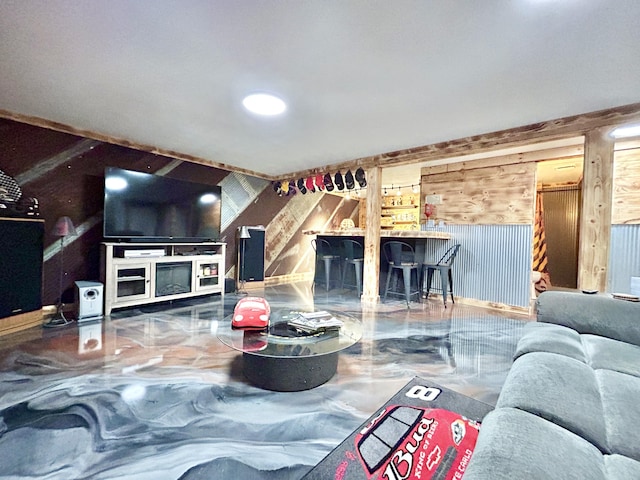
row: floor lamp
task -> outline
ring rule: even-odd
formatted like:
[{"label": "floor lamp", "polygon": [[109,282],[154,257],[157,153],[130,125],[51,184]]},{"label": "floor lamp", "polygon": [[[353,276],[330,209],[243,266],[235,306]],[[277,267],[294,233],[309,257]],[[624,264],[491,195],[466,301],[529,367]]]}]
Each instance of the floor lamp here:
[{"label": "floor lamp", "polygon": [[239,284],[240,286],[236,293],[239,294],[248,294],[248,292],[244,289],[246,281],[244,277],[245,263],[246,241],[247,239],[251,238],[248,227],[243,225],[240,229],[239,237],[240,241],[240,266]]},{"label": "floor lamp", "polygon": [[62,300],[63,288],[64,266],[64,243],[65,237],[78,235],[71,219],[67,216],[63,216],[57,220],[52,233],[56,236],[60,238],[60,254],[59,277],[59,296],[55,316],[48,322],[43,325],[46,327],[55,327],[64,326],[73,322],[66,319],[63,309],[64,305]]}]

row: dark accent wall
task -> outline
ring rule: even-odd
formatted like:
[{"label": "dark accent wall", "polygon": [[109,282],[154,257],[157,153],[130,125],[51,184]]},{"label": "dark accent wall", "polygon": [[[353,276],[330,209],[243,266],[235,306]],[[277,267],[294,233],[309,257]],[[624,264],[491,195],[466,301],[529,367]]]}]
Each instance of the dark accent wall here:
[{"label": "dark accent wall", "polygon": [[[73,285],[76,280],[98,280],[100,268],[100,245],[102,241],[102,216],[104,189],[104,169],[109,166],[152,173],[164,172],[169,177],[204,183],[219,184],[231,173],[220,169],[97,141],[0,118],[0,170],[17,180],[25,197],[34,197],[39,201],[41,217],[45,220],[45,257],[43,279],[43,305],[55,304],[58,296],[59,269],[58,238],[50,234],[56,219],[65,215],[70,217],[79,231],[79,236],[66,243],[64,258],[63,301],[73,302]],[[319,193],[286,197],[279,197],[265,181],[267,188],[259,192],[251,204],[237,214],[222,232],[222,240],[227,242],[227,273],[233,270],[236,258],[235,232],[239,225],[263,225],[267,227],[266,246],[266,276],[311,272],[313,268],[310,240],[302,231],[328,221],[334,226],[342,218],[352,216],[357,210],[357,202]],[[283,238],[287,238],[285,248],[280,244]],[[309,195],[317,195],[311,203]]]}]

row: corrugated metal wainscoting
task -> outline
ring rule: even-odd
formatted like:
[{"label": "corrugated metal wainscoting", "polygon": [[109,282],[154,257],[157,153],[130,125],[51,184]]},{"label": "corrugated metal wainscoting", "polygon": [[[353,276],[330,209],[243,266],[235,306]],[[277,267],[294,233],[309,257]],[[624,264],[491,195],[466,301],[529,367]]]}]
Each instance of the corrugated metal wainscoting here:
[{"label": "corrugated metal wainscoting", "polygon": [[[461,246],[453,268],[454,295],[489,302],[527,308],[529,307],[531,288],[532,243],[533,229],[532,225],[448,225],[438,229],[452,234],[452,239],[443,244],[439,241],[427,241],[425,247],[425,259],[435,263],[448,247],[459,242]],[[440,280],[434,276],[433,286],[440,288]]]},{"label": "corrugated metal wainscoting", "polygon": [[630,280],[632,276],[640,276],[640,225],[636,224],[630,225],[612,225],[611,232],[610,257],[608,275],[608,285],[607,289],[609,292],[624,293],[630,293]]}]

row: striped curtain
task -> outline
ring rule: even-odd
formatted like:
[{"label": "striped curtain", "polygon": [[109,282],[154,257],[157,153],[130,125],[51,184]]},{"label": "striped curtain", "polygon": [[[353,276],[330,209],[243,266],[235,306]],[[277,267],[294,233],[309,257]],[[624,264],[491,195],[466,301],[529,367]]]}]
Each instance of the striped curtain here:
[{"label": "striped curtain", "polygon": [[532,270],[542,273],[548,273],[547,264],[547,249],[545,235],[544,222],[543,199],[540,191],[536,196],[536,204],[534,230],[533,251],[533,265]]}]

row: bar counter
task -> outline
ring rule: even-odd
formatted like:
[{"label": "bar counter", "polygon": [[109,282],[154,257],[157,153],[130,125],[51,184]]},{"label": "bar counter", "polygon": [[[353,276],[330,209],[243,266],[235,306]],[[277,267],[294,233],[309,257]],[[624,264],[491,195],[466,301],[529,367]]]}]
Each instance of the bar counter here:
[{"label": "bar counter", "polygon": [[[380,238],[431,239],[440,239],[447,240],[452,238],[451,234],[446,232],[431,230],[422,231],[416,230],[380,230]],[[321,230],[306,230],[302,233],[309,235],[334,236],[353,237],[364,237],[365,233],[364,229],[353,228],[353,229]]]},{"label": "bar counter", "polygon": [[[421,264],[435,260],[428,253],[427,243],[435,241],[439,244],[445,245],[446,241],[452,239],[452,233],[436,230],[380,230],[380,235],[376,242],[376,247],[372,252],[364,247],[365,262],[363,274],[362,301],[368,303],[377,303],[384,292],[381,289],[380,278],[386,278],[388,268],[382,247],[387,241],[398,240],[411,244],[414,249],[415,261]],[[328,241],[332,246],[337,247],[344,238],[361,239],[365,237],[365,229],[353,228],[351,229],[306,230],[302,233],[309,235],[315,235]],[[367,256],[371,252],[374,259],[367,266]],[[420,287],[424,290],[424,284]]]}]

